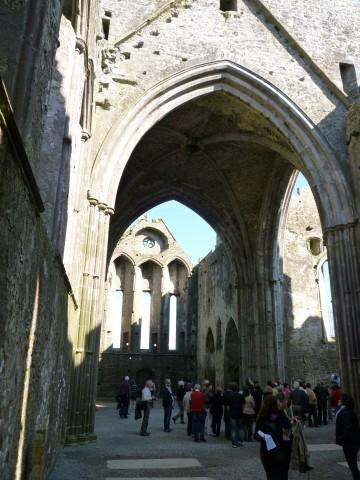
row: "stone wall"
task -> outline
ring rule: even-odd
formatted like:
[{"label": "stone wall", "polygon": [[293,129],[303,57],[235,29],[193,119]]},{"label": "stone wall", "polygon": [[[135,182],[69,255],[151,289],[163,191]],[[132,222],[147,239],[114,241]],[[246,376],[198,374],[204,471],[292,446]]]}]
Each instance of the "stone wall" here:
[{"label": "stone wall", "polygon": [[[315,384],[319,379],[328,382],[331,373],[338,371],[338,364],[335,341],[327,340],[324,328],[319,285],[319,268],[326,255],[326,249],[322,243],[322,233],[320,221],[314,198],[309,187],[305,187],[293,194],[290,201],[283,246],[284,256],[283,262],[284,282],[284,340],[286,351],[286,380],[290,382],[300,378]],[[198,315],[197,338],[197,369],[199,381],[205,378],[209,362],[213,363],[216,370],[214,376],[216,383],[223,385],[225,372],[224,372],[226,328],[231,317],[234,321],[242,338],[237,360],[240,372],[241,383],[254,367],[254,352],[251,347],[253,340],[246,333],[246,318],[240,318],[238,303],[236,273],[221,244],[211,253],[203,259],[195,269],[198,275],[196,295],[192,294],[197,300]],[[207,339],[210,331],[214,339],[215,347],[213,360],[207,349]],[[320,252],[313,254],[310,248],[310,239],[320,239]],[[216,323],[220,320],[221,329]]]},{"label": "stone wall", "polygon": [[1,25],[0,36],[0,74],[4,79],[19,127],[22,134],[30,162],[35,168],[39,160],[39,152],[43,136],[47,107],[47,96],[52,75],[54,55],[58,46],[58,32],[61,13],[61,2],[57,0],[49,0],[45,2],[41,0],[5,0],[0,7],[0,21]]},{"label": "stone wall", "polygon": [[[345,96],[331,80],[319,75],[319,71],[295,44],[273,24],[268,15],[247,1],[238,1],[238,12],[221,12],[218,0],[197,0],[172,2],[167,10],[156,10],[160,13],[156,15],[154,2],[142,0],[141,11],[149,13],[149,22],[145,22],[140,29],[135,29],[143,18],[129,2],[118,2],[102,0],[102,9],[112,11],[109,39],[103,44],[105,60],[100,71],[95,93],[97,106],[96,117],[101,127],[95,134],[93,149],[94,154],[112,127],[147,90],[174,73],[185,69],[192,65],[225,58],[241,65],[264,78],[288,95],[313,121],[336,149],[341,152],[345,145],[343,122]],[[313,49],[324,48],[318,53],[323,58],[332,58],[332,72],[337,66],[336,34],[334,40],[325,44],[314,42]],[[303,16],[300,28],[306,28],[307,19]],[[126,29],[122,29],[124,17],[126,21]],[[130,36],[125,35],[125,30],[132,32]],[[329,9],[324,9],[323,18]],[[314,29],[319,23],[314,20]],[[166,2],[157,2],[163,6]]]},{"label": "stone wall", "polygon": [[[197,301],[197,323],[196,327],[197,341],[197,377],[201,383],[207,376],[217,385],[223,387],[226,375],[224,361],[226,347],[225,343],[227,327],[232,318],[238,329],[240,341],[240,323],[246,319],[239,319],[237,280],[235,268],[225,250],[224,245],[220,244],[200,262],[196,268],[197,272],[197,291],[195,297]],[[237,364],[242,366],[242,360],[241,349],[239,344],[239,355],[234,360]],[[211,335],[214,340],[214,351],[206,344]],[[240,366],[241,382],[246,375]],[[213,364],[214,372],[208,368],[209,364]]]},{"label": "stone wall", "polygon": [[[1,132],[0,158],[0,229],[2,233],[0,237],[0,287],[2,295],[0,306],[0,389],[1,393],[0,408],[0,469],[3,479],[28,478],[36,473],[43,479],[52,467],[63,442],[69,382],[68,378],[71,359],[71,346],[68,335],[75,312],[75,304],[69,295],[70,287],[60,258],[49,240],[39,213],[39,207],[33,194],[36,184],[31,188],[18,152],[24,152],[18,144],[16,148],[11,147],[9,134],[4,128]],[[35,446],[40,447],[41,457],[34,460],[33,456]]]},{"label": "stone wall", "polygon": [[[309,187],[304,187],[293,193],[290,201],[283,246],[284,256],[284,315],[288,362],[287,375],[288,382],[298,379],[304,379],[313,383],[322,380],[328,383],[331,373],[338,371],[335,341],[328,341],[324,329],[320,298],[319,281],[319,265],[326,255],[326,249],[323,245],[321,225],[314,198]],[[320,239],[320,249],[312,252],[310,243],[311,239]]]},{"label": "stone wall", "polygon": [[360,74],[360,55],[359,50],[356,46],[360,40],[360,32],[358,22],[357,24],[359,3],[355,0],[347,0],[332,3],[330,9],[328,0],[319,0],[315,2],[311,0],[305,0],[301,2],[294,0],[260,0],[262,4],[268,8],[274,16],[290,33],[293,37],[317,63],[324,72],[342,89],[342,83],[338,63],[345,60],[353,61],[356,68]]},{"label": "stone wall", "polygon": [[155,383],[158,396],[160,386],[164,384],[165,378],[170,378],[173,386],[176,385],[178,380],[194,381],[194,373],[191,369],[191,362],[190,357],[177,354],[138,354],[111,352],[103,352],[100,357],[99,370],[98,397],[103,398],[114,398],[121,382],[125,375],[136,381],[138,387],[142,388],[146,380],[152,379]]},{"label": "stone wall", "polygon": [[[146,214],[130,227],[118,241],[112,256],[107,276],[106,302],[101,334],[101,355],[99,377],[98,396],[113,396],[121,378],[126,375],[141,383],[151,378],[158,384],[163,382],[164,378],[169,377],[175,382],[181,378],[192,379],[193,375],[192,365],[188,360],[190,352],[188,325],[188,284],[192,266],[190,259],[177,242],[162,219],[148,220]],[[151,304],[148,348],[141,347],[144,292],[151,294]],[[170,338],[170,301],[174,294],[176,298],[176,345],[174,350],[169,346]],[[115,298],[120,290],[122,295],[121,312]],[[121,342],[119,336],[119,323],[121,323]]]}]

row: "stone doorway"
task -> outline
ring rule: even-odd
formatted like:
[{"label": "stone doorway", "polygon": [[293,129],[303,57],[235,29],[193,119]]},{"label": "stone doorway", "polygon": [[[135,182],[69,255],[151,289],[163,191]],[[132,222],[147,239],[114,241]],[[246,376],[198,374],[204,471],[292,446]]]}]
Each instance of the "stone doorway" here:
[{"label": "stone doorway", "polygon": [[239,383],[240,377],[240,345],[238,332],[235,323],[233,319],[230,319],[226,330],[224,351],[224,380],[225,382],[224,387],[226,388],[230,382],[234,382]]},{"label": "stone doorway", "polygon": [[146,381],[149,380],[153,380],[155,383],[155,374],[154,370],[148,368],[144,368],[139,370],[136,372],[136,383],[139,389],[141,390],[144,386]]},{"label": "stone doorway", "polygon": [[215,346],[214,337],[211,329],[209,327],[206,339],[206,349],[205,372],[205,379],[209,380],[215,389],[216,385],[215,368]]}]

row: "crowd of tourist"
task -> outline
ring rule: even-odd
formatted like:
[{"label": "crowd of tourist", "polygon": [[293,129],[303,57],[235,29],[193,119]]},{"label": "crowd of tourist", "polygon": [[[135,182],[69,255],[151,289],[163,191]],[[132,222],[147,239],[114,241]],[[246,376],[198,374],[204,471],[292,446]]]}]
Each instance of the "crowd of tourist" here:
[{"label": "crowd of tourist", "polygon": [[[339,379],[335,378],[330,388],[320,382],[313,388],[311,384],[300,381],[294,382],[292,389],[287,383],[268,381],[263,389],[258,382],[248,379],[241,389],[236,382],[231,382],[224,392],[220,387],[214,388],[207,379],[202,383],[189,383],[179,380],[173,391],[170,379],[166,379],[160,391],[164,413],[164,432],[168,433],[172,432],[171,423],[187,424],[186,433],[196,442],[207,442],[206,436],[220,437],[222,421],[225,428],[225,438],[231,441],[232,448],[243,447],[245,442],[259,441],[261,445],[260,450],[260,458],[269,480],[287,480],[289,468],[305,472],[310,469],[303,431],[304,426],[318,428],[336,418],[336,442],[343,447],[344,454],[354,479],[360,480],[360,473],[357,466],[357,454],[360,447],[360,430],[352,399],[341,391]],[[117,398],[120,417],[127,418],[130,402],[134,403],[135,419],[142,418],[140,436],[149,436],[148,425],[150,412],[156,394],[155,383],[151,380],[146,381],[145,385],[140,391],[134,381],[126,377],[120,386]]]}]

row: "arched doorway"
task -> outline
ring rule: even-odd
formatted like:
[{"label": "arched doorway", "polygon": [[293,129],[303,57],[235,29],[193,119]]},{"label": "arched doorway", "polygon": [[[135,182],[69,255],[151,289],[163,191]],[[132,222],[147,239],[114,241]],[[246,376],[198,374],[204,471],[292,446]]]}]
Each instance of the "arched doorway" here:
[{"label": "arched doorway", "polygon": [[215,389],[216,386],[215,369],[215,346],[214,337],[211,328],[209,328],[206,338],[206,345],[205,352],[206,350],[205,369],[205,379],[209,380],[212,385]]},{"label": "arched doorway", "polygon": [[239,383],[240,377],[240,344],[238,332],[237,328],[233,319],[230,319],[226,329],[224,349],[224,389],[228,386],[230,382],[234,382]]},{"label": "arched doorway", "polygon": [[154,370],[148,368],[144,368],[139,370],[136,372],[135,380],[137,385],[140,391],[144,386],[147,380],[151,380],[155,381],[155,374]]}]

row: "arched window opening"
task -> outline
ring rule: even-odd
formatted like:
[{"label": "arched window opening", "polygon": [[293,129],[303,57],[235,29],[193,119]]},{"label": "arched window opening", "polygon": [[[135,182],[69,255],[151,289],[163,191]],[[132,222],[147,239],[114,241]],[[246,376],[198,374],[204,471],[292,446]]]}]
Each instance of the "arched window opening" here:
[{"label": "arched window opening", "polygon": [[120,288],[113,291],[112,302],[112,309],[111,316],[113,320],[112,333],[112,340],[113,348],[121,348],[121,331],[122,321],[123,299],[123,292]]},{"label": "arched window opening", "polygon": [[141,322],[140,345],[140,350],[148,350],[150,342],[150,323],[151,301],[151,292],[147,291],[142,291],[142,311]]},{"label": "arched window opening", "polygon": [[231,317],[227,326],[226,330],[224,348],[225,348],[224,377],[225,385],[228,385],[231,381],[239,382],[240,368],[239,364],[240,360],[240,342],[238,332],[234,321]]},{"label": "arched window opening", "polygon": [[131,319],[131,312],[132,308],[128,305],[132,303],[133,293],[133,266],[129,260],[121,255],[110,264],[107,279],[107,299],[105,323],[104,328],[107,332],[107,338],[104,344],[104,348],[124,349],[126,346],[126,342],[124,342],[124,333],[129,331]]},{"label": "arched window opening", "polygon": [[211,384],[215,385],[215,346],[214,337],[211,328],[209,327],[206,337],[205,348],[205,362],[204,377],[209,380]]},{"label": "arched window opening", "polygon": [[308,242],[309,249],[312,254],[312,255],[316,256],[320,255],[320,254],[322,250],[321,239],[317,237],[313,237],[309,239]]},{"label": "arched window opening", "polygon": [[328,340],[335,340],[335,327],[334,322],[332,301],[331,292],[330,282],[329,265],[326,259],[321,266],[319,278],[320,296],[322,312],[323,319],[325,331],[326,336]]},{"label": "arched window opening", "polygon": [[220,0],[220,10],[223,11],[237,11],[237,0]]},{"label": "arched window opening", "polygon": [[170,303],[169,324],[169,350],[176,350],[177,344],[176,340],[177,332],[177,298],[175,295],[171,295],[170,298]]},{"label": "arched window opening", "polygon": [[212,354],[213,354],[215,350],[214,338],[210,327],[209,327],[206,339],[206,352]]},{"label": "arched window opening", "polygon": [[216,326],[216,348],[217,350],[221,350],[222,348],[222,337],[221,324],[221,320],[222,319],[218,318]]},{"label": "arched window opening", "polygon": [[102,25],[103,33],[105,40],[108,40],[110,29],[110,20],[112,15],[110,11],[105,11],[104,16],[102,19]]}]

